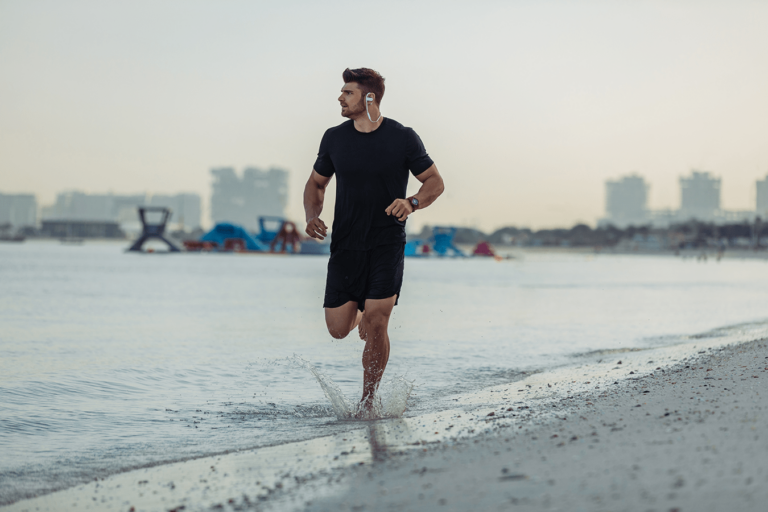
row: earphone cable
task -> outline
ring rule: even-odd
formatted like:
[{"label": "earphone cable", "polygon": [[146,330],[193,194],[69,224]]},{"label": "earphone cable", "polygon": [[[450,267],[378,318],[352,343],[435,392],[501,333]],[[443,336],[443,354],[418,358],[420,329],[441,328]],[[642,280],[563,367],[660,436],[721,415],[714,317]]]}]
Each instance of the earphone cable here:
[{"label": "earphone cable", "polygon": [[382,116],[381,111],[376,121],[373,121],[370,115],[369,111],[368,106],[371,100],[369,102],[369,98],[366,97],[365,105],[366,109],[366,112],[369,119],[372,123],[378,123],[381,119]]}]

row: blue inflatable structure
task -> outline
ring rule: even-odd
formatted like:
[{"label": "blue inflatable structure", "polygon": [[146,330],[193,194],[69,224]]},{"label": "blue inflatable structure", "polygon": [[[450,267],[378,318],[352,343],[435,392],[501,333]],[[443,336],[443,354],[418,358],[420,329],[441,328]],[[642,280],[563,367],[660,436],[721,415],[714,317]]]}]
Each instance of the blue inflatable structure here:
[{"label": "blue inflatable structure", "polygon": [[203,236],[200,240],[202,242],[212,242],[217,244],[219,248],[224,248],[227,239],[242,239],[245,245],[245,249],[249,251],[269,251],[269,243],[265,244],[253,237],[241,226],[229,223],[219,223],[210,231]]},{"label": "blue inflatable structure", "polygon": [[[413,240],[405,243],[404,254],[405,256],[414,257],[424,257],[428,256],[428,247],[423,240]],[[427,251],[425,251],[425,247],[427,247]]]},{"label": "blue inflatable structure", "polygon": [[[453,241],[459,228],[454,227],[436,226],[432,228],[432,234],[428,240],[414,240],[406,243],[405,250],[405,256],[418,257],[425,257],[433,255],[439,257],[466,257],[466,255],[455,245]],[[431,244],[431,250],[428,249]]]},{"label": "blue inflatable structure", "polygon": [[282,217],[272,216],[261,216],[259,219],[259,226],[260,230],[258,235],[256,235],[256,239],[268,247],[280,231],[285,221]]},{"label": "blue inflatable structure", "polygon": [[[251,235],[241,226],[230,223],[220,223],[202,237],[199,242],[208,242],[216,244],[216,250],[223,251],[236,250],[240,247],[246,251],[265,252],[270,252],[272,243],[281,231],[285,221],[282,217],[270,216],[259,217],[260,232],[256,235]],[[327,240],[323,242],[309,239],[301,242],[298,254],[330,255],[330,244]],[[293,244],[287,244],[284,252],[292,254],[294,249]],[[274,249],[278,251],[283,250],[282,243],[278,242]]]},{"label": "blue inflatable structure", "polygon": [[438,256],[461,257],[467,256],[455,245],[453,241],[458,230],[456,227],[443,227],[437,226],[433,228],[432,240],[433,238],[433,250]]}]

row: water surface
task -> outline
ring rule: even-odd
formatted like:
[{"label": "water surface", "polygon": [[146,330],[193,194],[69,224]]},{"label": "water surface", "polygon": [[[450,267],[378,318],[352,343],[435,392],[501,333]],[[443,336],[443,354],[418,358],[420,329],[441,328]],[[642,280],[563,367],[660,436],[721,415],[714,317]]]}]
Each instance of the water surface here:
[{"label": "water surface", "polygon": [[[326,333],[321,309],[327,258],[223,254],[140,255],[124,253],[125,244],[93,243],[77,246],[32,242],[0,248],[0,503],[136,467],[227,451],[282,443],[334,433],[354,427],[354,422],[339,421],[314,376],[296,363],[298,355],[334,381],[352,403],[362,390],[361,341],[354,335],[335,341]],[[765,326],[768,294],[768,262],[761,260],[728,260],[704,263],[672,257],[529,253],[513,261],[463,260],[407,260],[403,294],[390,322],[392,351],[387,374],[414,382],[406,417],[454,407],[456,395],[519,378],[521,372],[567,364],[576,355],[596,350],[650,347],[678,343],[695,334],[751,322]]]}]

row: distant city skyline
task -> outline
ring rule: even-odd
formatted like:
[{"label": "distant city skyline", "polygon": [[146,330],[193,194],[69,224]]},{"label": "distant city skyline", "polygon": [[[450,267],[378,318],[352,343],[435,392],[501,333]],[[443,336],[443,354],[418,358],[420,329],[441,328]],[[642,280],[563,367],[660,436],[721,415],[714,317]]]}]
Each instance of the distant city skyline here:
[{"label": "distant city skyline", "polygon": [[[4,193],[35,193],[40,204],[51,204],[62,190],[120,194],[189,191],[202,196],[203,219],[209,216],[210,167],[278,166],[289,171],[286,216],[303,222],[302,191],[325,129],[342,122],[337,101],[343,68],[366,66],[379,70],[388,80],[382,113],[417,130],[445,179],[447,190],[437,203],[413,215],[408,228],[439,224],[475,226],[489,232],[505,224],[538,228],[597,222],[604,210],[604,181],[636,171],[654,184],[649,209],[679,209],[678,176],[688,168],[706,169],[723,178],[721,205],[726,210],[750,209],[755,197],[754,183],[768,173],[768,30],[768,2],[713,0],[646,1],[510,2],[394,1],[375,6],[368,44],[349,44],[353,27],[360,25],[360,13],[341,2],[165,1],[103,2],[6,0],[0,3],[0,186]],[[332,222],[335,184],[332,180],[323,217]],[[418,189],[418,181],[410,180],[409,195]]]},{"label": "distant city skyline", "polygon": [[[37,225],[39,211],[39,221],[54,220],[103,221],[118,222],[125,226],[137,225],[136,206],[164,206],[170,208],[172,213],[169,224],[177,228],[194,229],[211,226],[220,222],[235,223],[253,232],[259,231],[258,219],[263,216],[284,217],[288,194],[289,172],[279,168],[261,169],[249,166],[241,174],[231,167],[210,169],[213,180],[210,191],[212,205],[210,219],[201,217],[201,197],[195,193],[163,194],[87,194],[80,191],[59,192],[54,204],[40,206],[33,194],[11,195],[0,192],[0,224],[7,223],[17,228]],[[605,181],[605,212],[596,225],[613,225],[619,227],[646,225],[667,226],[693,219],[721,224],[753,221],[755,217],[768,218],[768,176],[755,182],[755,201],[753,207],[740,210],[728,210],[721,207],[722,179],[707,171],[692,169],[689,175],[679,177],[680,206],[676,209],[653,209],[649,207],[651,185],[638,172]]]},{"label": "distant city skyline", "polygon": [[111,221],[137,228],[140,224],[137,211],[139,206],[167,207],[172,211],[168,224],[174,228],[196,229],[205,224],[201,216],[201,199],[199,195],[192,193],[162,194],[90,194],[79,191],[68,191],[57,194],[54,204],[40,206],[40,220],[91,221]]},{"label": "distant city skyline", "polygon": [[634,226],[649,224],[665,227],[675,223],[685,222],[690,219],[721,224],[753,221],[757,216],[768,220],[768,173],[763,180],[756,180],[754,187],[756,191],[755,200],[751,208],[731,210],[722,207],[721,200],[722,179],[707,171],[692,169],[689,175],[679,177],[680,203],[679,208],[653,209],[649,207],[649,201],[651,185],[645,181],[644,177],[636,173],[605,181],[606,200],[605,205],[605,216],[598,221],[598,226],[611,224],[620,227]]}]

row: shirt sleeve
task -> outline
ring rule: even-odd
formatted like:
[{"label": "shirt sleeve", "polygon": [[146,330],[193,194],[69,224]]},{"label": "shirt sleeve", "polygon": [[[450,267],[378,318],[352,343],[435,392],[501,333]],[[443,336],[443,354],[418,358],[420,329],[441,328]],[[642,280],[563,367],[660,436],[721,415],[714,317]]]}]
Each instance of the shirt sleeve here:
[{"label": "shirt sleeve", "polygon": [[321,175],[328,178],[332,177],[335,172],[335,168],[330,156],[330,130],[327,130],[322,138],[316,161],[314,165],[314,170]]},{"label": "shirt sleeve", "polygon": [[434,163],[427,153],[425,148],[420,138],[413,129],[408,128],[406,157],[406,165],[414,176],[418,175],[430,168]]}]

